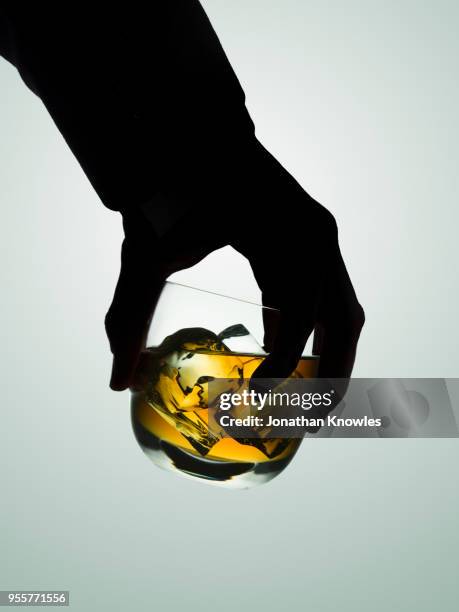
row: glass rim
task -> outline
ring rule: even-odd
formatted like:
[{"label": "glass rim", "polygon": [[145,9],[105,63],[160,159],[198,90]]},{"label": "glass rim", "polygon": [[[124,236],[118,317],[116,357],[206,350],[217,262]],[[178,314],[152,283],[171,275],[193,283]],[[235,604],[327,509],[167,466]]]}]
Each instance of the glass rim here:
[{"label": "glass rim", "polygon": [[172,285],[200,292],[206,294],[215,296],[231,300],[242,303],[248,304],[265,310],[269,310],[280,314],[280,310],[276,308],[268,306],[240,298],[212,291],[173,281],[165,280],[164,286],[168,285]]}]

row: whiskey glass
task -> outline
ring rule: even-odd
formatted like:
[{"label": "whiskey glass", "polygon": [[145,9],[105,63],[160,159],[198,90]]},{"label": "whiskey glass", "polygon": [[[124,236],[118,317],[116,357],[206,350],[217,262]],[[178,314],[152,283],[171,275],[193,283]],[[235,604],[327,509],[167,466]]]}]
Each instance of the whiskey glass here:
[{"label": "whiskey glass", "polygon": [[[137,381],[131,395],[131,415],[134,434],[144,453],[159,467],[193,479],[230,488],[246,488],[269,481],[281,472],[290,462],[301,444],[301,438],[271,440],[265,444],[259,441],[255,444],[251,439],[237,439],[225,434],[210,417],[208,391],[209,381],[223,379],[234,381],[233,390],[241,379],[248,379],[267,354],[262,348],[263,320],[275,321],[279,315],[278,311],[257,304],[168,281],[164,286],[151,320],[145,350],[142,354],[136,376]],[[291,377],[310,378],[316,377],[318,357],[306,354],[306,349]]]}]

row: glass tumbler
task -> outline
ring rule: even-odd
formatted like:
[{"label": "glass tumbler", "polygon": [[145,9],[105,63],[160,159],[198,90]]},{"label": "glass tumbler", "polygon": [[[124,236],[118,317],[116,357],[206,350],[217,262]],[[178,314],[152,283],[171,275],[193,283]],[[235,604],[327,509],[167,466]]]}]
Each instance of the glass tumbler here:
[{"label": "glass tumbler", "polygon": [[[208,382],[217,379],[231,379],[234,383],[232,390],[237,389],[238,381],[249,378],[266,356],[262,347],[263,321],[274,321],[279,315],[279,311],[245,301],[166,281],[152,318],[145,349],[142,355],[137,373],[137,383],[131,397],[131,412],[133,428],[137,441],[147,456],[159,467],[187,477],[230,488],[246,488],[269,481],[288,465],[301,443],[301,439],[271,439],[267,444],[253,439],[237,439],[225,434],[211,418],[208,402]],[[316,376],[318,357],[304,353],[291,377],[312,378]]]}]

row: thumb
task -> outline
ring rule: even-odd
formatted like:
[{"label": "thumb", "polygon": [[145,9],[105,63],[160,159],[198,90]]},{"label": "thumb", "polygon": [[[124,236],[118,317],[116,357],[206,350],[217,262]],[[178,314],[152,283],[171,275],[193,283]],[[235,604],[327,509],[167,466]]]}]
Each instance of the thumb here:
[{"label": "thumb", "polygon": [[110,386],[113,390],[122,391],[130,385],[142,350],[145,346],[150,321],[165,280],[165,274],[161,272],[157,250],[157,240],[155,234],[138,211],[123,215],[125,234],[122,246],[120,271],[112,302],[105,318],[105,327],[113,357]]}]

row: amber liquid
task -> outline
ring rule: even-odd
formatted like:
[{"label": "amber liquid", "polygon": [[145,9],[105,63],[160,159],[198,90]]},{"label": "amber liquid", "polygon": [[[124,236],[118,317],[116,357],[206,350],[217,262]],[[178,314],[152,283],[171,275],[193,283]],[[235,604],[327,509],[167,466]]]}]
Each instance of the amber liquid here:
[{"label": "amber liquid", "polygon": [[[266,482],[286,467],[301,443],[300,439],[273,439],[261,440],[256,438],[242,441],[228,436],[213,418],[208,402],[208,379],[249,379],[266,356],[227,352],[223,346],[202,347],[194,343],[184,343],[180,348],[165,355],[154,355],[155,348],[147,357],[144,368],[142,389],[132,395],[132,418],[134,430],[139,443],[152,460],[160,466],[218,483],[231,483],[235,486],[250,486],[256,482]],[[291,377],[312,378],[317,374],[318,357],[308,357],[301,359]]]}]

